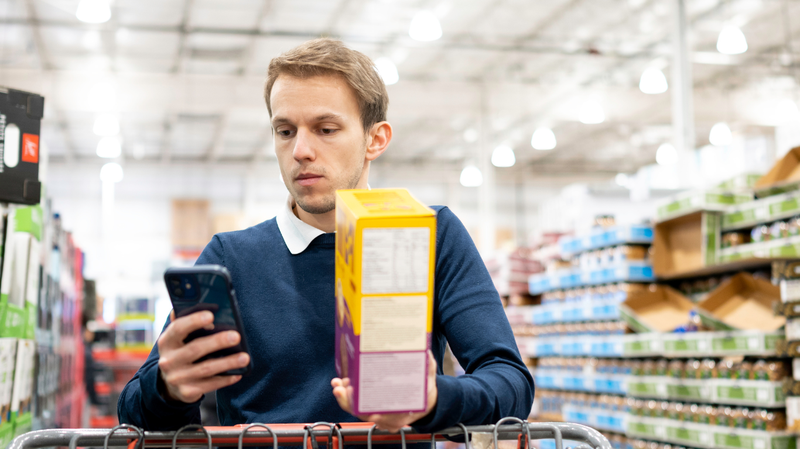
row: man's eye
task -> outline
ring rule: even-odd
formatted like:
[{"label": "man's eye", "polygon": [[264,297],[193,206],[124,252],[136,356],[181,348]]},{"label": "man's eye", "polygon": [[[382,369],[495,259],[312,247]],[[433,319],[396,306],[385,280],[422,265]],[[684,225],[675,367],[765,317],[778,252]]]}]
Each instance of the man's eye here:
[{"label": "man's eye", "polygon": [[323,134],[328,135],[335,133],[337,131],[336,129],[323,128],[319,131]]},{"label": "man's eye", "polygon": [[283,137],[292,137],[290,136],[294,133],[290,130],[281,130],[277,131],[277,134]]}]

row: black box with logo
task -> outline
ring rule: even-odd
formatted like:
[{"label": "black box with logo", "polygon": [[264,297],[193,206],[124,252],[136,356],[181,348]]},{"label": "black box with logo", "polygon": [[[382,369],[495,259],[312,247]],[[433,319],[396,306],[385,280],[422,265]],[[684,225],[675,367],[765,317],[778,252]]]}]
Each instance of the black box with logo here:
[{"label": "black box with logo", "polygon": [[20,203],[32,205],[39,203],[41,195],[41,185],[38,178],[40,150],[40,127],[44,109],[44,98],[40,95],[0,86],[0,202]]}]

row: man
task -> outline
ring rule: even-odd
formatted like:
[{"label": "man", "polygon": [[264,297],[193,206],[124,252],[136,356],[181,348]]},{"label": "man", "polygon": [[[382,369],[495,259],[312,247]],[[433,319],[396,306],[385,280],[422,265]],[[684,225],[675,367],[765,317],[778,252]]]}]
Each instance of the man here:
[{"label": "man", "polygon": [[[249,357],[243,353],[195,364],[195,360],[211,352],[235,345],[241,337],[235,332],[226,332],[183,343],[189,333],[212,323],[210,312],[199,312],[168,323],[146,362],[124,389],[119,400],[119,420],[151,430],[168,430],[199,421],[199,402],[203,395],[216,390],[219,418],[223,425],[256,422],[344,422],[359,419],[376,422],[381,429],[395,431],[410,424],[422,433],[455,425],[492,423],[506,416],[527,417],[533,401],[533,379],[520,357],[499,297],[472,241],[462,224],[447,208],[438,207],[433,336],[428,411],[352,417],[352,390],[347,379],[337,379],[334,364],[334,266],[335,190],[367,187],[370,164],[388,148],[393,131],[386,119],[389,94],[369,58],[332,39],[314,39],[271,60],[264,93],[274,132],[275,149],[284,182],[290,193],[286,208],[275,218],[245,230],[215,235],[196,263],[225,265],[231,273],[254,366],[250,376],[220,376],[216,374],[248,365]],[[467,373],[457,378],[438,373],[447,342]]]}]

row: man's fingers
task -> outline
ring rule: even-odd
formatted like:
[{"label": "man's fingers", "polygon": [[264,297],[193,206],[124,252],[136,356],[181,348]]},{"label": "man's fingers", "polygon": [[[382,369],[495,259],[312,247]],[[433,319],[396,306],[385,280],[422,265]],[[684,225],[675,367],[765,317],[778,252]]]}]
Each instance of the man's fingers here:
[{"label": "man's fingers", "polygon": [[333,388],[333,393],[340,407],[345,411],[352,414],[353,412],[347,392],[345,388],[341,386],[338,386]]},{"label": "man's fingers", "polygon": [[186,350],[189,355],[189,361],[192,362],[204,356],[220,350],[232,347],[238,344],[241,340],[240,334],[236,331],[231,330],[217,333],[208,336],[195,339],[188,343],[180,351]]},{"label": "man's fingers", "polygon": [[432,351],[428,350],[427,352],[429,361],[428,368],[428,373],[429,377],[435,377],[437,374],[437,363],[434,357],[433,356]]},{"label": "man's fingers", "polygon": [[196,330],[203,328],[212,323],[214,317],[212,313],[207,311],[202,311],[179,318],[172,321],[160,338],[159,349],[167,349],[176,348],[182,346],[183,342],[190,333]]},{"label": "man's fingers", "polygon": [[242,352],[221,358],[210,359],[198,364],[194,364],[184,369],[166,374],[166,382],[172,384],[178,384],[192,382],[209,378],[230,370],[246,367],[249,362],[250,358],[247,353]]},{"label": "man's fingers", "polygon": [[181,347],[173,350],[168,354],[162,355],[162,363],[166,358],[174,367],[192,363],[201,358],[216,351],[234,346],[239,343],[241,338],[239,333],[235,331],[225,331],[208,336],[195,339]]}]

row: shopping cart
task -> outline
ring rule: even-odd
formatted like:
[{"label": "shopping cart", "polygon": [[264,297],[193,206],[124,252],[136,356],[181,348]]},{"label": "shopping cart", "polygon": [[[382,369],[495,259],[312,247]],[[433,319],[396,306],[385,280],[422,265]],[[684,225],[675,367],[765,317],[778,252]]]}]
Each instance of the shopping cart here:
[{"label": "shopping cart", "polygon": [[344,445],[364,444],[371,449],[373,444],[400,443],[404,449],[409,443],[429,443],[433,449],[436,442],[459,437],[465,439],[465,449],[471,449],[471,442],[476,434],[486,438],[497,449],[499,440],[516,440],[517,449],[530,449],[532,440],[553,439],[556,449],[563,449],[565,440],[577,442],[580,448],[613,449],[608,440],[596,430],[582,425],[569,423],[530,423],[511,417],[498,421],[495,425],[469,426],[460,425],[432,434],[418,434],[408,427],[395,434],[379,430],[371,423],[262,424],[258,423],[228,427],[204,427],[197,425],[186,426],[176,431],[144,431],[131,425],[123,424],[111,429],[53,429],[32,431],[18,436],[10,443],[8,449],[27,449],[60,446],[67,446],[71,449],[79,447],[112,447],[126,446],[130,449],[159,448],[173,448],[191,446],[223,447],[270,446],[276,449],[280,446],[301,446],[305,449],[318,449],[320,445],[325,445],[327,449],[343,449]]}]

